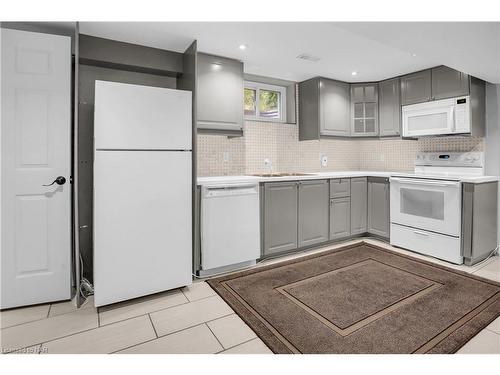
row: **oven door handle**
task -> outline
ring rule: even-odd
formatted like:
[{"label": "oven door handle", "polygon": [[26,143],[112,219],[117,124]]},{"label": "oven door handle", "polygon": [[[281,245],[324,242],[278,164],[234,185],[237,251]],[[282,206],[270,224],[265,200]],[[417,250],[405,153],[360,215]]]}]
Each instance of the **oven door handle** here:
[{"label": "oven door handle", "polygon": [[454,182],[448,181],[431,180],[421,179],[417,179],[401,178],[391,177],[390,179],[391,183],[392,181],[397,182],[403,184],[408,184],[426,186],[449,187],[458,187],[460,184],[459,180]]}]

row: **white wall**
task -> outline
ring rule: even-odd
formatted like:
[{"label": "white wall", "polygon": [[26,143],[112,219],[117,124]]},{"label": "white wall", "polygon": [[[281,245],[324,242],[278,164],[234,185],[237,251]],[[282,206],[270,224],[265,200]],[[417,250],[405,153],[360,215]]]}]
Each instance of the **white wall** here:
[{"label": "white wall", "polygon": [[[486,174],[491,175],[500,175],[500,85],[496,85],[487,83],[486,90],[486,136],[485,145],[486,167]],[[500,242],[500,221],[499,219],[498,232],[498,239]],[[499,191],[499,209],[500,207],[500,189]]]}]

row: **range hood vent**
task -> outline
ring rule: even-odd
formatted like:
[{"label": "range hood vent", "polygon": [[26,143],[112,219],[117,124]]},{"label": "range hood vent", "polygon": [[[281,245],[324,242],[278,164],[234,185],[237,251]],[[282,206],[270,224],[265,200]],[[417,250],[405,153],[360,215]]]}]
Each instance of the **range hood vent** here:
[{"label": "range hood vent", "polygon": [[317,62],[322,59],[319,57],[304,53],[297,56],[297,59],[299,59],[313,62]]}]

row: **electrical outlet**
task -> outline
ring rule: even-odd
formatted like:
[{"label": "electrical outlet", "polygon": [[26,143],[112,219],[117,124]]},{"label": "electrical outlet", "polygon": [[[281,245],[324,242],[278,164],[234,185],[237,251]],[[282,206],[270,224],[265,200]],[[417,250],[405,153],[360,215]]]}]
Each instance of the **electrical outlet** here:
[{"label": "electrical outlet", "polygon": [[379,161],[385,161],[385,154],[379,154]]},{"label": "electrical outlet", "polygon": [[225,162],[229,162],[230,160],[230,153],[228,152],[223,152],[223,161]]},{"label": "electrical outlet", "polygon": [[327,155],[323,155],[325,154],[321,155],[320,156],[320,162],[322,167],[326,167],[328,163],[328,159]]}]

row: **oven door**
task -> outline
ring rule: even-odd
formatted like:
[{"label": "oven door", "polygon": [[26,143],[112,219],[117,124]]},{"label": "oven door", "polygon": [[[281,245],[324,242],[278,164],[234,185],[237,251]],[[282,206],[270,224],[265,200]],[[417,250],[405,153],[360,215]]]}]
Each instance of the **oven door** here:
[{"label": "oven door", "polygon": [[460,236],[461,222],[461,184],[457,181],[451,181],[405,178],[392,177],[390,180],[390,198],[391,222],[403,225],[458,237]]},{"label": "oven door", "polygon": [[403,137],[414,137],[434,135],[452,134],[455,130],[454,121],[454,103],[453,99],[445,99],[437,101],[422,103],[411,105],[403,106],[402,112],[403,124]]}]

